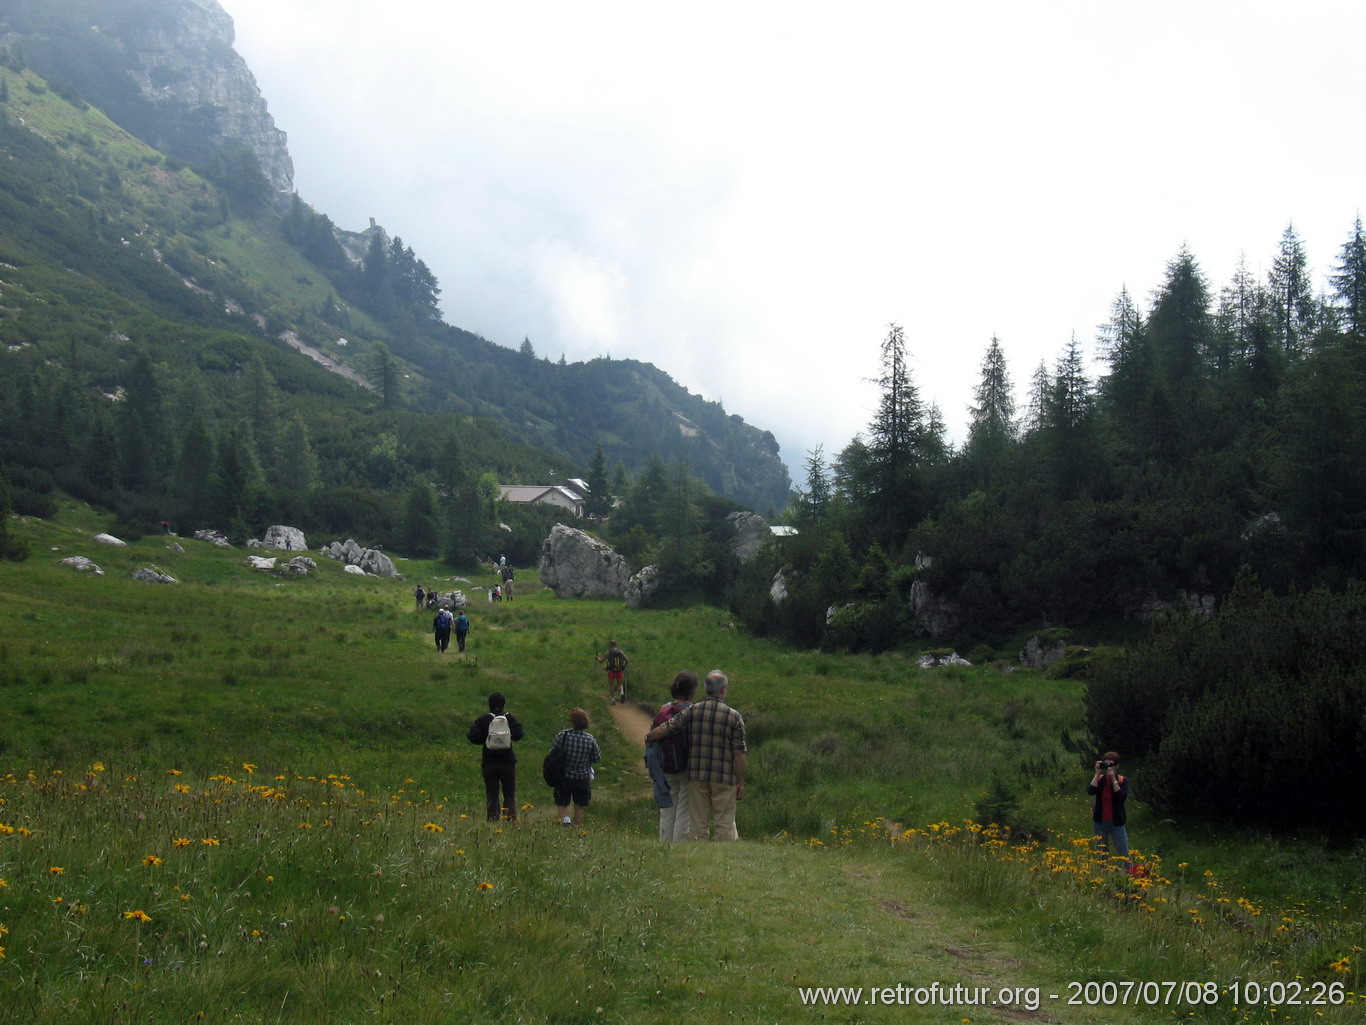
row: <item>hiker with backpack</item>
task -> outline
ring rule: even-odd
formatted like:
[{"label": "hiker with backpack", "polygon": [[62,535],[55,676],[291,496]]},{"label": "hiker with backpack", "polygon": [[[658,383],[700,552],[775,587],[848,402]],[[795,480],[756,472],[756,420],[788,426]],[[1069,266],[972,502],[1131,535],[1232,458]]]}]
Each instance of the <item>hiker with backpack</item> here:
[{"label": "hiker with backpack", "polygon": [[609,703],[617,702],[626,703],[624,677],[629,660],[625,654],[617,645],[616,640],[609,640],[606,655],[595,652],[595,661],[600,664],[605,663],[607,675]]},{"label": "hiker with backpack", "polygon": [[[685,730],[660,740],[646,743],[645,759],[655,785],[656,801],[659,807],[659,838],[663,842],[688,840],[689,823],[688,800],[688,737]],[[671,701],[662,706],[652,720],[652,728],[662,725],[691,705],[698,683],[696,673],[686,670],[677,674],[670,688]]]},{"label": "hiker with backpack", "polygon": [[459,614],[454,621],[454,628],[458,651],[462,653],[465,651],[466,642],[466,638],[470,628],[470,621],[463,610]]},{"label": "hiker with backpack", "polygon": [[[592,763],[601,761],[601,752],[596,740],[588,730],[590,723],[588,714],[582,708],[573,708],[569,714],[570,727],[559,732],[554,739],[547,761],[557,754],[563,754],[563,763],[558,775],[559,783],[554,788],[554,799],[560,820],[565,825],[583,825],[584,810],[591,800],[591,783],[594,777]],[[573,805],[573,818],[569,817],[571,800]]]},{"label": "hiker with backpack", "polygon": [[504,598],[508,601],[513,600],[513,580],[515,576],[513,568],[509,565],[503,564],[500,571],[502,583],[502,593]]},{"label": "hiker with backpack", "polygon": [[517,760],[513,748],[513,743],[521,740],[524,734],[524,727],[514,716],[506,712],[506,700],[503,694],[494,691],[488,698],[489,711],[476,719],[469,728],[467,737],[470,743],[481,745],[483,749],[481,765],[486,794],[487,821],[496,822],[501,816],[510,821],[517,821],[517,806],[515,802]]},{"label": "hiker with backpack", "polygon": [[414,592],[416,603],[416,610],[421,611],[424,605],[426,597],[426,591],[422,585],[418,585]]},{"label": "hiker with backpack", "polygon": [[449,610],[445,609],[440,609],[434,618],[433,625],[435,644],[438,652],[444,653],[449,645],[450,635],[454,620]]}]

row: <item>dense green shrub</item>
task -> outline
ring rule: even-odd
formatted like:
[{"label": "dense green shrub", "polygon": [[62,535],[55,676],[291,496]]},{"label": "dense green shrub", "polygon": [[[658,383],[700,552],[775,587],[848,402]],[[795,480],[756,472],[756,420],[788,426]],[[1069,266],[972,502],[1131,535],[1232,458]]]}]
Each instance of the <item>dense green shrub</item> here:
[{"label": "dense green shrub", "polygon": [[1129,757],[1150,755],[1145,771],[1145,796],[1162,812],[1234,817],[1246,822],[1316,826],[1332,832],[1360,831],[1360,821],[1343,813],[1342,798],[1366,785],[1366,671],[1361,660],[1366,644],[1366,585],[1355,581],[1342,593],[1322,589],[1275,599],[1244,575],[1221,613],[1207,622],[1191,615],[1176,616],[1156,626],[1151,640],[1126,657],[1093,665],[1086,696],[1088,725],[1099,742]]}]

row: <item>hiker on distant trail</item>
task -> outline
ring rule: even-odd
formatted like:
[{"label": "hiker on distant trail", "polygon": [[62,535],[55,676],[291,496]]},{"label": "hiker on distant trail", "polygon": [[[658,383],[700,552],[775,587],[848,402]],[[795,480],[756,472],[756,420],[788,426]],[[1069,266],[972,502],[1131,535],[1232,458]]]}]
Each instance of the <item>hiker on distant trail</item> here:
[{"label": "hiker on distant trail", "polygon": [[1112,858],[1123,858],[1127,864],[1129,852],[1126,805],[1129,787],[1129,779],[1117,773],[1120,757],[1115,751],[1108,751],[1095,763],[1093,779],[1087,788],[1087,794],[1095,797],[1093,808],[1093,830],[1100,849]]},{"label": "hiker on distant trail", "polygon": [[416,608],[419,612],[425,603],[426,593],[422,585],[418,585],[414,592],[416,603]]},{"label": "hiker on distant trail", "polygon": [[493,602],[502,602],[502,593],[501,589],[498,585],[494,585],[490,592],[490,600]]},{"label": "hiker on distant trail", "polygon": [[[565,825],[583,825],[584,810],[591,800],[591,784],[594,777],[592,763],[601,761],[601,752],[596,740],[588,730],[590,723],[589,715],[582,708],[573,708],[569,714],[570,727],[561,731],[554,739],[551,750],[563,750],[565,758],[560,784],[554,790],[554,799],[560,820]],[[573,816],[571,821],[570,806],[572,800]]]},{"label": "hiker on distant trail", "polygon": [[458,651],[462,653],[465,651],[466,639],[470,626],[470,622],[463,609],[454,621],[454,628]]},{"label": "hiker on distant trail", "polygon": [[[656,802],[659,807],[659,839],[664,842],[688,840],[689,825],[688,745],[687,732],[683,731],[662,740],[646,744],[645,759],[655,785]],[[672,700],[661,707],[652,722],[652,728],[663,724],[690,706],[698,685],[696,673],[686,670],[677,674],[670,688]]]},{"label": "hiker on distant trail", "polygon": [[595,662],[605,665],[607,674],[609,703],[614,701],[625,702],[625,693],[624,676],[629,660],[625,654],[617,645],[616,640],[609,640],[606,655],[595,652]]},{"label": "hiker on distant trail", "polygon": [[453,623],[453,618],[449,610],[440,609],[434,619],[433,624],[435,643],[438,652],[444,653],[449,645],[450,635]]},{"label": "hiker on distant trail", "polygon": [[[498,822],[500,814],[509,821],[517,821],[517,806],[515,802],[516,778],[516,758],[512,745],[523,738],[524,728],[516,717],[506,712],[506,700],[503,694],[496,692],[489,695],[488,701],[489,711],[474,720],[468,731],[468,742],[482,745],[482,774],[485,784],[487,821]],[[501,802],[499,797],[500,787],[502,795]]]},{"label": "hiker on distant trail", "polygon": [[513,598],[513,586],[512,582],[515,575],[512,567],[505,564],[501,567],[502,591],[504,598],[510,602]]},{"label": "hiker on distant trail", "polygon": [[646,742],[662,740],[676,733],[685,731],[689,741],[688,764],[688,811],[690,840],[708,840],[709,829],[717,841],[738,839],[736,820],[737,802],[744,798],[747,757],[744,722],[740,713],[726,704],[729,682],[725,674],[714,669],[705,678],[706,699],[693,704],[646,734]]}]

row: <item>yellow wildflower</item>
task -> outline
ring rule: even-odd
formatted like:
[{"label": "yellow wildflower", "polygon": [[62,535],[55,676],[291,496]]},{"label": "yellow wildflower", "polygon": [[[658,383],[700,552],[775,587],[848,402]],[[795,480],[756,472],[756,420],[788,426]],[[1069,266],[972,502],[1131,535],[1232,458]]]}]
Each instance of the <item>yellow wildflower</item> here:
[{"label": "yellow wildflower", "polygon": [[163,863],[163,859],[155,855],[149,855],[142,860],[142,864],[147,867],[160,867]]},{"label": "yellow wildflower", "polygon": [[140,923],[146,923],[152,921],[151,917],[147,915],[144,911],[138,909],[136,910],[124,912],[124,920],[134,920]]}]

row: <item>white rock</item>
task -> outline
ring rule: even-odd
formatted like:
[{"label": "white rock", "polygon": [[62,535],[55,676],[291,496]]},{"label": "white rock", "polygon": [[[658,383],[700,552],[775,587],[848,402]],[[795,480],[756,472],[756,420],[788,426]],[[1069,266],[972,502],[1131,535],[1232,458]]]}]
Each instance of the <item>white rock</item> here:
[{"label": "white rock", "polygon": [[91,560],[83,556],[72,556],[59,561],[59,565],[69,567],[79,572],[91,572],[97,575],[104,575],[103,570]]}]

